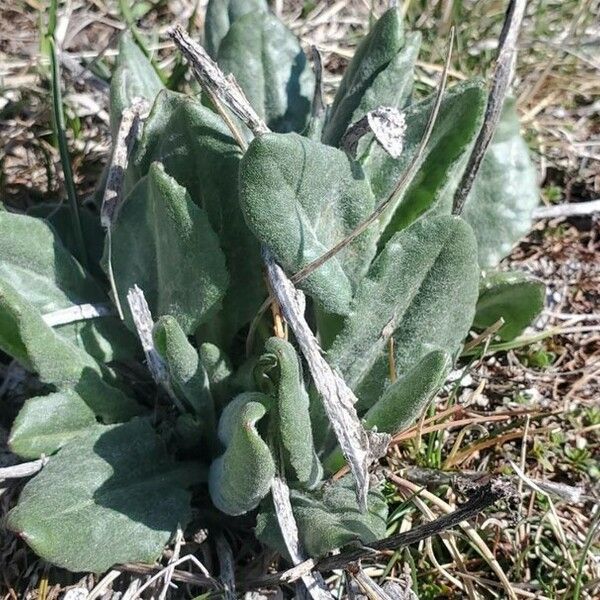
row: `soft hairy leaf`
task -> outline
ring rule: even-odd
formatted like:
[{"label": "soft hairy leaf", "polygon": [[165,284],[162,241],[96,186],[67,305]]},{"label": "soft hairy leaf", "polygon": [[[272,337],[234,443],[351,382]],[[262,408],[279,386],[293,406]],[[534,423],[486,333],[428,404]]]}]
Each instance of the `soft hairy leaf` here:
[{"label": "soft hairy leaf", "polygon": [[442,351],[434,351],[426,355],[409,370],[386,389],[379,400],[370,408],[364,417],[366,427],[370,429],[375,428],[379,431],[394,434],[408,427],[415,421],[442,386],[448,373],[451,363],[450,355]]},{"label": "soft hairy leaf", "polygon": [[167,315],[160,318],[156,324],[153,333],[156,346],[166,363],[172,388],[176,394],[186,402],[193,410],[199,416],[204,420],[207,428],[212,431],[216,425],[215,420],[214,407],[208,375],[201,362],[197,351],[190,343],[185,334],[174,317]]},{"label": "soft hairy leaf", "polygon": [[[361,42],[357,48],[351,61],[347,67],[331,107],[330,116],[323,133],[323,141],[328,144],[337,146],[345,131],[358,114],[356,109],[366,110],[358,118],[377,106],[370,106],[371,102],[379,101],[374,94],[365,99],[365,95],[373,83],[395,58],[404,46],[405,38],[400,14],[395,7],[388,10],[374,25],[370,32]],[[400,102],[405,92],[401,91],[407,84],[403,77],[397,83]],[[386,81],[379,80],[377,87],[381,90],[390,91]],[[382,98],[388,98],[387,92]]]},{"label": "soft hairy leaf", "polygon": [[350,314],[328,353],[331,363],[338,368],[359,398],[359,407],[368,408],[380,396],[387,377],[388,368],[387,349],[389,339],[393,334],[397,375],[401,376],[426,354],[434,350],[442,350],[454,356],[471,326],[477,297],[479,273],[476,261],[476,245],[472,229],[458,217],[439,216],[420,219],[408,228],[394,235],[374,262],[357,291]]},{"label": "soft hairy leaf", "polygon": [[[348,235],[373,210],[374,202],[369,186],[359,166],[351,162],[343,152],[295,134],[266,134],[254,139],[243,158],[240,167],[240,201],[248,226],[258,239],[272,251],[276,259],[288,273],[294,273]],[[368,230],[345,249],[307,277],[300,285],[327,311],[339,314],[347,313],[354,286],[365,272],[374,252],[374,236],[372,230]]]},{"label": "soft hairy leaf", "polygon": [[195,204],[206,211],[211,226],[219,238],[220,246],[225,255],[230,281],[220,313],[210,321],[210,331],[205,333],[205,339],[209,336],[225,348],[237,331],[252,319],[266,295],[262,277],[259,244],[246,225],[238,202],[238,175],[241,152],[220,118],[198,102],[180,94],[165,91],[160,93],[146,122],[141,141],[132,160],[137,177],[145,175],[153,161],[162,162],[166,173],[186,189]]},{"label": "soft hairy leaf", "polygon": [[[481,81],[470,81],[455,86],[445,93],[440,108],[431,137],[427,145],[419,168],[407,190],[386,211],[380,220],[380,226],[383,231],[379,243],[380,249],[398,231],[409,225],[418,217],[437,204],[443,204],[443,208],[437,207],[438,212],[450,213],[452,194],[464,169],[465,163],[481,126],[487,99],[486,89]],[[398,159],[391,158],[372,138],[361,149],[361,163],[370,181],[377,203],[384,202],[393,191],[413,159],[424,135],[434,102],[432,97],[406,108],[405,115],[407,128],[405,133],[403,152]]]},{"label": "soft hairy leaf", "polygon": [[0,280],[0,348],[18,361],[26,368],[37,373],[42,383],[53,384],[62,389],[71,388],[81,396],[94,412],[106,422],[113,422],[126,419],[140,412],[141,408],[119,388],[116,380],[109,370],[98,363],[85,351],[59,335],[45,323],[40,313],[8,284]]},{"label": "soft hairy leaf", "polygon": [[306,124],[310,109],[314,88],[314,74],[295,36],[273,15],[267,12],[258,11],[242,16],[234,22],[221,42],[218,53],[218,64],[225,73],[232,73],[255,110],[266,122],[270,129],[281,132],[302,131]]},{"label": "soft hairy leaf", "polygon": [[481,281],[480,292],[473,325],[477,329],[483,330],[497,322],[501,317],[505,323],[496,333],[505,341],[513,339],[523,332],[543,310],[546,288],[542,281],[524,273],[516,272],[497,272],[486,274]]},{"label": "soft hairy leaf", "polygon": [[275,474],[275,465],[269,448],[260,436],[255,425],[266,413],[269,398],[262,393],[248,392],[238,396],[225,407],[219,422],[218,436],[226,448],[225,453],[211,463],[209,478],[209,488],[212,501],[219,510],[231,515],[240,515],[254,509],[269,492],[272,480]]},{"label": "soft hairy leaf", "polygon": [[232,24],[238,19],[251,12],[257,11],[268,12],[268,6],[266,0],[210,0],[207,5],[205,17],[204,41],[207,51],[212,58],[216,59],[221,40],[224,38]]},{"label": "soft hairy leaf", "polygon": [[[23,215],[1,212],[0,217],[0,279],[10,285],[43,315],[82,304],[109,304],[109,299],[101,288],[66,249],[52,227],[44,220]],[[116,317],[107,316],[55,326],[58,335],[80,347],[102,362],[131,358],[137,347],[135,339]]]},{"label": "soft hairy leaf", "polygon": [[[298,526],[300,541],[310,557],[319,557],[330,551],[355,541],[365,544],[383,538],[386,532],[387,505],[382,495],[376,490],[369,490],[367,512],[361,512],[357,504],[352,477],[347,476],[340,480],[324,484],[320,489],[311,491],[291,490],[291,503]],[[283,555],[287,554],[271,501],[269,500],[258,515],[256,533],[258,538],[267,545],[277,550]]]},{"label": "soft hairy leaf", "polygon": [[125,200],[112,230],[112,264],[116,286],[127,324],[134,328],[126,297],[128,290],[136,284],[143,290],[153,317],[169,314],[175,317],[184,331],[190,333],[215,313],[228,285],[228,277],[223,254],[220,249],[217,236],[211,228],[206,212],[194,204],[186,190],[164,171],[160,163],[152,163],[148,175],[141,179]]},{"label": "soft hairy leaf", "polygon": [[274,379],[275,394],[277,405],[277,416],[278,432],[288,460],[298,481],[307,485],[313,485],[321,478],[322,472],[314,447],[309,411],[309,402],[308,395],[302,380],[301,367],[294,347],[288,342],[282,339],[274,337],[268,339],[265,343],[265,354],[262,360],[273,358],[274,362],[273,366],[277,372],[268,374]]},{"label": "soft hairy leaf", "polygon": [[163,444],[146,420],[137,419],[129,423],[110,427],[99,426],[68,442],[48,463],[39,474],[24,487],[17,506],[7,516],[7,526],[25,540],[39,556],[55,565],[76,572],[104,572],[116,563],[137,562],[152,563],[159,557],[178,525],[184,526],[190,517],[190,494],[184,488],[200,479],[200,466],[176,465],[167,455]]},{"label": "soft hairy leaf", "polygon": [[117,57],[116,66],[111,79],[110,98],[110,120],[113,139],[117,133],[123,111],[130,106],[135,98],[142,98],[152,102],[163,86],[161,81],[152,64],[133,40],[129,33],[122,33],[119,43],[119,53]]},{"label": "soft hairy leaf", "polygon": [[533,210],[539,202],[539,189],[536,170],[530,158],[527,146],[519,132],[519,123],[514,99],[508,99],[505,103],[501,119],[466,202],[463,215],[466,221],[470,223],[477,237],[479,262],[483,269],[496,266],[500,260],[509,254],[512,248],[526,233],[531,227]]},{"label": "soft hairy leaf", "polygon": [[47,456],[52,454],[71,439],[98,425],[94,412],[82,398],[73,389],[66,389],[61,391],[44,396],[31,398],[26,401],[16,418],[12,427],[9,440],[9,446],[14,453],[26,459],[33,459],[38,458],[43,454]]},{"label": "soft hairy leaf", "polygon": [[199,352],[200,360],[208,376],[211,394],[217,406],[223,407],[231,397],[231,393],[230,384],[233,373],[233,368],[227,355],[217,346],[211,343],[206,342],[199,345]]}]

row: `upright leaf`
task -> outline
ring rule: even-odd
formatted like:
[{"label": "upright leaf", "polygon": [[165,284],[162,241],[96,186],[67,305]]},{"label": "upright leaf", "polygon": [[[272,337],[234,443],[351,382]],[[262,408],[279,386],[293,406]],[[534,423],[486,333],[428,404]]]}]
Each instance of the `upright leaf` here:
[{"label": "upright leaf", "polygon": [[[291,500],[294,516],[298,525],[300,541],[310,557],[319,557],[330,551],[353,542],[368,544],[385,536],[386,531],[387,505],[382,495],[376,490],[370,490],[368,497],[368,512],[361,512],[357,504],[352,477],[347,476],[340,480],[324,484],[320,489],[309,492],[291,489]],[[271,501],[267,501],[262,509],[257,520],[256,535],[262,542],[277,550],[283,555],[287,554]]]},{"label": "upright leaf", "polygon": [[[321,255],[346,236],[373,211],[374,203],[370,188],[359,166],[351,162],[343,152],[295,134],[267,134],[254,139],[243,158],[240,167],[240,201],[248,226],[257,238],[273,252],[277,260],[288,273],[293,273]],[[299,286],[313,296],[326,311],[341,314],[347,312],[353,289],[365,272],[374,252],[374,231],[368,230],[345,249],[306,278]]]},{"label": "upright leaf", "polygon": [[117,289],[127,324],[133,329],[133,324],[126,300],[127,291],[136,284],[143,290],[153,317],[172,314],[186,333],[191,333],[217,310],[229,282],[223,254],[219,247],[218,238],[210,226],[206,212],[195,205],[183,187],[166,174],[159,163],[152,163],[148,175],[141,179],[125,200],[113,228],[112,239],[112,265]]},{"label": "upright leaf", "polygon": [[505,323],[497,332],[500,337],[506,341],[513,339],[523,332],[543,310],[546,288],[542,281],[520,272],[497,272],[486,274],[482,280],[473,325],[476,329],[484,329],[492,325],[502,318]]},{"label": "upright leaf", "polygon": [[130,562],[152,563],[160,556],[164,547],[179,526],[184,526],[190,517],[190,494],[184,488],[200,479],[201,471],[197,466],[175,464],[167,455],[163,444],[146,420],[137,419],[129,423],[110,427],[98,426],[67,443],[33,480],[25,485],[17,506],[7,516],[7,526],[25,540],[39,556],[55,565],[73,571],[102,573],[115,564]]},{"label": "upright leaf", "polygon": [[298,481],[306,485],[312,485],[321,478],[322,471],[314,447],[309,410],[309,398],[303,383],[300,364],[294,347],[287,341],[273,337],[264,342],[266,354],[260,359],[264,366],[265,361],[272,363],[266,365],[266,373],[273,381],[277,408],[276,413],[278,433],[286,453],[286,457]]},{"label": "upright leaf", "polygon": [[[371,106],[372,101],[378,102],[379,98],[365,98],[366,93],[377,78],[397,56],[404,46],[405,38],[400,15],[396,7],[388,10],[375,24],[367,36],[362,40],[345,72],[333,102],[329,118],[323,133],[323,141],[328,144],[337,146],[346,129],[360,112],[366,112],[378,106]],[[397,90],[410,87],[402,75]],[[404,91],[398,97],[399,102],[403,102]],[[377,85],[384,87],[381,79]],[[381,99],[388,98],[387,92]],[[389,92],[387,83],[384,88]]]},{"label": "upright leaf", "polygon": [[163,86],[161,81],[152,64],[133,40],[129,33],[122,33],[119,43],[119,53],[117,57],[116,66],[111,79],[110,98],[110,119],[112,135],[114,139],[118,130],[123,110],[131,105],[136,96],[152,102]]},{"label": "upright leaf", "polygon": [[[380,221],[382,232],[379,242],[380,248],[398,231],[406,227],[422,214],[437,204],[445,205],[436,209],[440,212],[450,212],[452,195],[464,168],[468,155],[481,126],[486,103],[486,91],[481,81],[470,81],[455,86],[445,93],[440,108],[431,137],[427,145],[418,170],[407,190],[384,214]],[[407,125],[402,155],[397,159],[392,158],[371,138],[361,149],[362,153],[361,162],[370,181],[377,203],[385,201],[398,183],[412,161],[424,135],[434,102],[432,97],[406,108],[405,115]]]},{"label": "upright leaf", "polygon": [[215,460],[210,467],[209,480],[209,488],[212,500],[216,507],[229,515],[240,515],[254,509],[269,492],[272,480],[275,474],[275,465],[269,448],[260,436],[256,428],[257,422],[265,415],[269,401],[268,397],[263,394],[250,392],[239,395],[225,408],[220,418],[218,436],[226,448],[224,454]]},{"label": "upright leaf", "polygon": [[212,58],[216,59],[218,51],[221,41],[225,36],[234,22],[246,14],[256,11],[264,12],[268,11],[268,6],[266,0],[209,0],[206,11],[205,19],[204,40],[207,51]]},{"label": "upright leaf", "polygon": [[209,378],[201,362],[197,351],[189,342],[185,334],[174,317],[168,315],[160,318],[155,326],[153,334],[157,349],[165,360],[168,370],[171,384],[176,394],[186,402],[198,416],[204,420],[210,435],[215,426],[214,406],[210,390]]},{"label": "upright leaf", "polygon": [[230,281],[218,319],[210,319],[211,337],[225,348],[238,330],[252,319],[266,295],[262,278],[259,244],[246,225],[239,206],[238,175],[241,152],[220,118],[198,102],[183,95],[165,91],[159,95],[145,124],[142,139],[132,159],[137,177],[146,175],[153,160],[162,162],[166,173],[186,189],[195,204],[206,211],[211,226],[219,238],[220,246],[225,255]]},{"label": "upright leaf", "polygon": [[8,284],[0,280],[0,349],[19,361],[24,367],[36,373],[43,383],[52,384],[62,389],[73,389],[104,422],[113,422],[126,419],[140,412],[140,406],[123,392],[111,372],[105,367],[99,364],[82,349],[60,336],[45,323],[40,313]]},{"label": "upright leaf", "polygon": [[479,262],[483,269],[496,266],[500,260],[509,254],[512,248],[526,233],[531,228],[533,210],[539,202],[539,189],[536,170],[530,158],[527,146],[520,134],[518,117],[516,112],[514,99],[508,99],[505,103],[501,119],[483,161],[464,209],[463,216],[472,226],[477,238]]},{"label": "upright leaf", "polygon": [[221,42],[218,53],[218,64],[224,72],[233,74],[253,107],[266,122],[270,129],[281,132],[302,131],[306,124],[310,109],[314,88],[314,74],[295,36],[273,15],[267,12],[253,12],[238,19],[232,24],[228,32]]},{"label": "upright leaf", "polygon": [[461,219],[450,216],[439,216],[419,220],[406,229],[394,235],[374,262],[358,289],[344,326],[328,353],[330,360],[341,372],[350,386],[356,391],[362,409],[368,407],[381,395],[388,373],[387,347],[390,337],[394,338],[396,370],[400,377],[424,355],[434,350],[441,350],[453,355],[457,352],[471,325],[477,297],[479,272],[476,260],[476,245],[472,229]]},{"label": "upright leaf", "polygon": [[[66,249],[52,227],[41,219],[2,211],[0,215],[0,280],[6,282],[25,298],[43,315],[87,303],[108,305],[109,299],[101,288]],[[88,352],[102,362],[129,358],[136,352],[137,342],[116,317],[107,316],[55,326],[57,334]]]}]

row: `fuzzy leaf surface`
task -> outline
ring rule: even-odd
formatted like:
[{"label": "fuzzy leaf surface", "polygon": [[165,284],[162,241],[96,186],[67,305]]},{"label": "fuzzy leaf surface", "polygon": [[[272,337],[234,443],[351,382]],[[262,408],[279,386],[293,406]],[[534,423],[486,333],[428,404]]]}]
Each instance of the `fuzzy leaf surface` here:
[{"label": "fuzzy leaf surface", "polygon": [[[0,214],[0,279],[11,286],[43,315],[82,304],[109,304],[109,299],[101,288],[66,249],[52,227],[42,219],[5,212]],[[104,362],[129,358],[134,354],[137,347],[136,341],[116,317],[107,316],[56,326],[55,331],[60,336],[93,355],[98,360]]]},{"label": "fuzzy leaf surface", "polygon": [[272,480],[275,474],[275,466],[270,450],[257,431],[256,424],[267,413],[265,406],[269,404],[269,398],[262,393],[248,392],[239,395],[226,406],[220,418],[218,432],[219,438],[226,448],[224,454],[213,461],[210,468],[209,479],[209,490],[213,502],[218,509],[229,515],[241,515],[255,508],[269,492]]},{"label": "fuzzy leaf surface", "polygon": [[218,50],[221,42],[234,22],[246,14],[256,11],[264,12],[268,11],[268,6],[266,0],[209,0],[206,10],[204,33],[205,31],[204,41],[206,46],[206,50],[213,59],[217,58]]},{"label": "fuzzy leaf surface", "polygon": [[[240,171],[240,201],[248,226],[257,238],[272,251],[278,262],[291,275],[322,254],[347,235],[373,211],[374,201],[369,185],[358,165],[350,161],[344,152],[294,134],[266,134],[254,139],[242,160]],[[299,286],[310,294],[327,311],[339,314],[347,313],[354,287],[366,271],[374,252],[374,231],[368,230],[356,239],[352,244],[307,277]]]},{"label": "fuzzy leaf surface", "polygon": [[496,266],[502,258],[508,255],[515,244],[525,235],[532,225],[532,212],[539,202],[539,189],[536,170],[531,160],[526,143],[520,134],[518,117],[516,112],[514,99],[509,98],[505,103],[501,119],[466,202],[463,215],[466,221],[470,223],[477,236],[479,261],[482,269]]},{"label": "fuzzy leaf surface", "polygon": [[497,322],[501,317],[506,323],[496,332],[505,342],[515,338],[538,317],[544,307],[546,288],[541,280],[519,272],[497,272],[488,274],[482,279],[473,326],[477,329],[483,330]]},{"label": "fuzzy leaf surface", "polygon": [[193,202],[207,213],[212,228],[218,236],[220,246],[225,255],[230,281],[219,316],[211,320],[210,326],[213,340],[223,346],[227,345],[235,333],[255,315],[266,294],[262,278],[259,244],[246,225],[239,204],[238,175],[241,152],[220,118],[198,102],[183,95],[165,91],[158,96],[145,125],[141,141],[133,159],[134,169],[138,177],[146,175],[153,161],[161,161],[166,172],[188,191]]},{"label": "fuzzy leaf surface", "polygon": [[[298,526],[300,540],[309,557],[319,557],[331,550],[338,548],[354,541],[358,541],[364,544],[383,538],[386,532],[387,505],[382,495],[377,490],[370,490],[368,497],[368,510],[364,514],[360,511],[356,501],[353,478],[348,475],[339,481],[324,484],[320,489],[311,491],[291,490],[291,501],[294,515]],[[268,500],[258,515],[256,533],[258,538],[267,545],[277,550],[283,555],[287,554],[271,501]]]},{"label": "fuzzy leaf surface", "polygon": [[[376,22],[370,32],[359,44],[339,86],[331,108],[329,119],[323,132],[323,142],[337,147],[341,138],[349,125],[372,109],[378,107],[370,104],[379,100],[375,95],[375,90],[365,98],[366,93],[380,75],[396,57],[404,46],[405,38],[400,14],[396,8],[391,8]],[[384,76],[377,84],[377,89],[381,94],[381,99],[384,105],[391,90]],[[396,82],[399,101],[404,95],[406,86],[412,87],[412,81],[409,85],[402,74],[401,79]]]},{"label": "fuzzy leaf surface", "polygon": [[274,367],[278,372],[272,375],[275,386],[274,392],[277,403],[277,417],[280,439],[286,451],[289,462],[298,481],[306,485],[312,485],[321,478],[322,470],[315,451],[309,412],[309,402],[308,395],[302,380],[301,367],[294,347],[288,342],[280,338],[272,337],[267,340],[265,344],[266,355],[262,359],[274,358]]},{"label": "fuzzy leaf surface", "polygon": [[37,459],[43,454],[47,456],[52,454],[71,439],[98,425],[94,412],[82,398],[73,389],[66,389],[61,391],[42,396],[31,398],[26,400],[15,420],[12,427],[9,440],[9,446],[14,453],[26,459]]},{"label": "fuzzy leaf surface", "polygon": [[152,163],[148,175],[141,179],[127,197],[113,226],[112,239],[112,265],[117,288],[127,323],[133,329],[133,324],[126,298],[128,290],[136,284],[143,290],[153,317],[169,314],[175,317],[186,334],[190,333],[217,311],[228,285],[228,276],[223,255],[216,235],[210,225],[206,212],[194,204],[184,188],[165,172],[159,163]]},{"label": "fuzzy leaf surface", "polygon": [[314,88],[314,75],[296,37],[273,15],[267,12],[258,11],[243,16],[234,22],[220,44],[217,62],[225,73],[232,73],[258,115],[263,118],[271,130],[283,132],[302,131],[306,124],[310,109]]},{"label": "fuzzy leaf surface", "polygon": [[135,98],[143,98],[152,103],[157,95],[164,87],[152,64],[135,42],[129,33],[123,33],[120,38],[118,54],[115,69],[112,76],[110,91],[110,121],[113,140],[116,136],[123,111],[130,106]]},{"label": "fuzzy leaf surface", "polygon": [[208,376],[201,362],[197,351],[190,343],[185,334],[174,317],[168,315],[160,318],[156,324],[153,333],[156,346],[166,363],[172,387],[177,395],[189,405],[197,415],[205,419],[208,427],[214,428],[214,406],[211,394]]},{"label": "fuzzy leaf surface", "polygon": [[453,355],[457,352],[472,323],[477,296],[479,274],[476,258],[476,242],[470,226],[460,219],[452,216],[439,216],[420,219],[406,229],[394,235],[374,262],[356,293],[350,314],[328,353],[331,363],[338,368],[359,398],[359,409],[369,408],[381,395],[388,373],[387,345],[390,337],[394,338],[397,376],[401,376],[425,355],[434,350],[441,350]]},{"label": "fuzzy leaf surface", "polygon": [[0,348],[18,361],[27,369],[38,374],[40,380],[44,383],[53,384],[62,389],[72,388],[104,422],[113,422],[126,419],[140,412],[140,406],[120,389],[112,373],[105,367],[99,364],[85,351],[62,337],[45,323],[40,313],[8,284],[0,280]]},{"label": "fuzzy leaf surface", "polygon": [[7,526],[19,534],[38,555],[55,565],[76,572],[87,571],[102,573],[116,563],[134,562],[154,563],[179,525],[184,526],[190,517],[190,494],[184,488],[199,480],[200,467],[176,464],[168,457],[162,440],[156,435],[147,421],[137,419],[128,423],[109,427],[99,426],[68,442],[24,488],[17,506],[8,515]]}]

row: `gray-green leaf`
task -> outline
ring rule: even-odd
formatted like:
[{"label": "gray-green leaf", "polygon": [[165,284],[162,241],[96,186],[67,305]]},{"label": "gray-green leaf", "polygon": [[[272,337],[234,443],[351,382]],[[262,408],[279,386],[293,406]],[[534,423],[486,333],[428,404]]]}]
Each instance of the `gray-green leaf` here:
[{"label": "gray-green leaf", "polygon": [[18,361],[26,368],[36,373],[43,383],[53,384],[62,389],[71,388],[81,396],[94,412],[106,422],[113,422],[126,419],[140,412],[140,406],[122,391],[113,374],[104,366],[98,363],[82,349],[60,336],[49,326],[45,323],[40,313],[8,284],[0,280],[0,348]]},{"label": "gray-green leaf", "polygon": [[[320,256],[349,233],[370,214],[374,206],[374,199],[362,170],[341,151],[294,134],[266,134],[254,139],[242,160],[240,170],[240,202],[248,225],[257,238],[272,251],[277,260],[288,273],[293,273]],[[364,274],[374,253],[374,231],[370,229],[305,279],[299,286],[316,299],[325,310],[339,314],[347,313],[354,286]]]},{"label": "gray-green leaf", "polygon": [[110,98],[110,121],[113,138],[115,138],[120,123],[123,110],[130,106],[135,98],[144,98],[151,103],[159,92],[164,87],[152,64],[133,40],[128,32],[122,34],[119,43],[119,53],[117,57],[116,66],[111,79]]},{"label": "gray-green leaf", "polygon": [[249,392],[237,396],[224,410],[220,418],[218,436],[226,448],[225,453],[211,463],[209,478],[209,488],[212,501],[219,510],[231,515],[240,515],[254,509],[269,492],[272,480],[275,474],[275,466],[270,450],[257,431],[256,424],[266,413],[269,398],[265,394]]},{"label": "gray-green leaf", "polygon": [[302,131],[306,124],[310,109],[314,88],[314,74],[295,36],[272,14],[258,11],[244,16],[235,21],[221,42],[218,53],[218,64],[224,72],[233,74],[259,116],[264,119],[271,130],[283,132]]},{"label": "gray-green leaf", "polygon": [[441,350],[453,355],[457,352],[471,325],[477,298],[479,274],[476,258],[476,242],[471,228],[461,219],[449,215],[420,219],[406,229],[394,235],[374,262],[357,291],[350,314],[328,353],[332,364],[338,368],[359,398],[359,408],[368,408],[379,398],[385,385],[388,370],[387,349],[389,339],[393,334],[397,375],[401,376],[426,354],[434,350]]},{"label": "gray-green leaf", "polygon": [[129,423],[110,427],[99,426],[70,441],[54,456],[37,476],[24,487],[17,506],[7,516],[7,526],[20,535],[37,554],[52,564],[77,572],[91,571],[100,574],[116,563],[138,562],[153,563],[158,557],[178,526],[184,526],[190,517],[190,494],[183,488],[201,479],[201,468],[196,465],[177,465],[167,456],[164,445],[145,420],[137,419]]},{"label": "gray-green leaf", "polygon": [[246,225],[239,206],[238,175],[241,152],[220,118],[197,101],[180,94],[165,91],[159,94],[145,125],[141,141],[134,154],[133,169],[138,177],[145,175],[153,161],[162,162],[166,172],[187,190],[195,204],[206,211],[212,228],[219,237],[220,246],[224,253],[230,278],[230,285],[223,300],[223,306],[219,316],[210,320],[210,337],[226,348],[234,334],[255,315],[266,294],[262,278],[259,244]]},{"label": "gray-green leaf", "polygon": [[31,398],[26,401],[16,418],[12,427],[9,440],[9,446],[14,453],[28,459],[38,458],[43,454],[47,456],[52,454],[71,439],[98,425],[94,412],[82,398],[73,389],[66,389],[61,391],[44,396]]},{"label": "gray-green leaf", "polygon": [[[370,104],[379,100],[375,95],[365,99],[365,95],[380,74],[385,71],[404,46],[405,40],[401,18],[397,8],[391,8],[377,21],[367,36],[362,40],[345,72],[331,107],[330,116],[323,133],[323,141],[328,144],[337,146],[346,129],[356,118],[377,107]],[[402,76],[397,82],[398,101],[401,102],[406,99],[404,90],[413,86]],[[376,85],[388,93],[390,89],[381,79]],[[380,99],[389,98],[387,93]],[[409,67],[409,77],[411,72]],[[364,110],[363,114],[358,114]]]},{"label": "gray-green leaf", "polygon": [[278,373],[268,373],[274,380],[275,388],[274,392],[277,402],[277,417],[279,434],[288,459],[298,481],[306,485],[313,485],[321,478],[322,472],[314,447],[309,410],[309,398],[303,383],[300,364],[294,347],[288,342],[282,339],[273,337],[265,341],[266,358],[273,357]]},{"label": "gray-green leaf", "polygon": [[503,340],[507,341],[515,338],[543,311],[546,288],[542,281],[520,272],[496,272],[485,275],[481,282],[480,292],[473,325],[477,329],[486,329],[503,317],[505,323],[497,333]]},{"label": "gray-green leaf", "polygon": [[[108,305],[109,300],[101,288],[66,249],[52,227],[44,220],[23,215],[1,212],[0,217],[0,279],[10,285],[43,315],[85,303]],[[85,350],[102,362],[130,358],[137,349],[136,340],[116,317],[105,316],[56,326],[55,331],[60,336]]]},{"label": "gray-green leaf", "polygon": [[127,324],[133,329],[132,317],[126,302],[127,291],[136,284],[143,290],[152,314],[156,317],[172,314],[186,333],[190,333],[217,311],[228,284],[228,276],[223,255],[216,235],[210,226],[206,212],[192,202],[188,193],[171,177],[166,174],[159,163],[152,163],[148,175],[141,179],[125,200],[112,230],[112,265],[117,289]]},{"label": "gray-green leaf", "polygon": [[[320,557],[329,551],[355,541],[365,544],[383,538],[386,532],[387,505],[383,497],[378,491],[371,489],[368,496],[368,512],[361,512],[357,504],[353,478],[347,476],[338,481],[324,484],[320,489],[309,492],[291,489],[291,501],[294,515],[298,526],[300,541],[310,557]],[[277,550],[285,556],[287,554],[271,501],[268,501],[258,516],[256,532],[258,538],[267,545]]]},{"label": "gray-green leaf", "polygon": [[205,21],[205,32],[204,41],[207,51],[212,58],[216,59],[221,40],[224,38],[232,24],[238,19],[251,12],[257,11],[268,12],[268,6],[266,0],[209,0],[206,10]]},{"label": "gray-green leaf", "polygon": [[496,266],[500,260],[509,254],[513,246],[525,235],[532,225],[532,212],[539,202],[539,189],[536,170],[530,158],[528,148],[519,131],[519,123],[514,99],[508,99],[505,103],[501,119],[466,202],[463,214],[464,219],[471,224],[477,237],[479,262],[483,269]]}]

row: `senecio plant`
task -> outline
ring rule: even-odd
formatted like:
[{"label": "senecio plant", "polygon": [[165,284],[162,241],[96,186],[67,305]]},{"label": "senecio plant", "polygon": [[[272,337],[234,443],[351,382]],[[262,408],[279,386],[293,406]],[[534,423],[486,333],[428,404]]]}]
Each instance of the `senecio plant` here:
[{"label": "senecio plant", "polygon": [[[240,514],[239,527],[253,526],[259,541],[289,557],[272,494],[274,479],[286,482],[303,553],[314,558],[356,540],[365,545],[385,535],[387,506],[379,489],[371,485],[365,507],[358,501],[354,471],[333,480],[348,457],[294,333],[285,326],[276,302],[263,310],[273,291],[263,263],[268,254],[305,295],[305,317],[327,363],[358,400],[342,409],[355,416],[367,434],[393,434],[411,425],[442,387],[470,331],[481,331],[504,319],[496,335],[507,341],[521,333],[541,309],[544,289],[537,281],[496,267],[531,224],[531,211],[538,201],[536,178],[511,100],[506,100],[500,122],[460,215],[452,212],[453,199],[483,121],[488,91],[481,80],[462,81],[443,92],[432,132],[402,193],[393,195],[420,148],[436,99],[413,97],[414,67],[421,39],[418,32],[405,32],[398,11],[391,7],[371,28],[348,65],[332,104],[324,110],[312,68],[297,40],[260,0],[211,0],[206,14],[205,47],[223,72],[233,76],[266,128],[255,136],[236,115],[197,88],[187,95],[166,89],[152,64],[129,36],[123,35],[110,89],[113,166],[100,185],[96,201],[74,215],[61,209],[36,216],[0,211],[0,349],[37,378],[36,395],[27,400],[15,420],[8,444],[22,459],[48,458],[45,466],[24,487],[5,524],[50,563],[75,571],[102,572],[117,563],[157,560],[177,529],[195,519],[216,529],[234,527]],[[358,131],[383,107],[398,118],[395,149],[386,148],[375,128]],[[301,279],[293,277],[347,237],[391,196],[393,200],[360,235]],[[100,205],[116,178],[121,202],[100,226]],[[123,147],[123,122],[140,98],[150,106],[147,116],[136,120]],[[76,227],[81,231],[86,247],[77,246]]]}]

